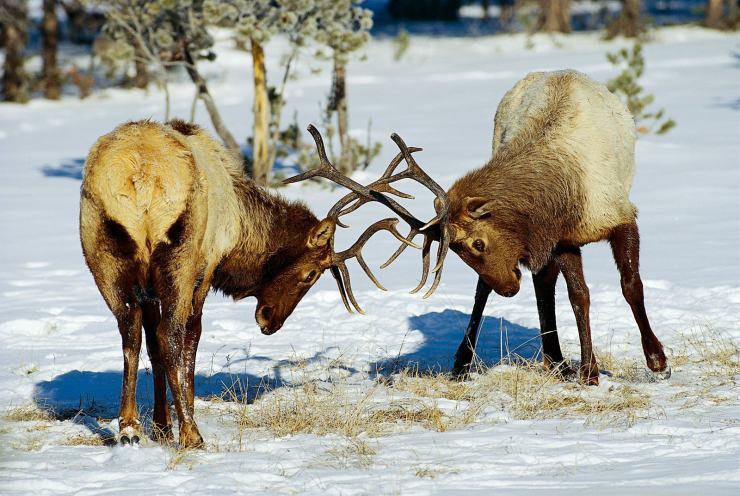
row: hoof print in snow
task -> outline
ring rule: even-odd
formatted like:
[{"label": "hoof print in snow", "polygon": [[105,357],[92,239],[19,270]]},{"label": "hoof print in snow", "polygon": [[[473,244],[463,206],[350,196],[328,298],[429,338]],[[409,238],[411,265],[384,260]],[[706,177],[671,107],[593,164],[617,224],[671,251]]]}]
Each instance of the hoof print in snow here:
[{"label": "hoof print in snow", "polygon": [[634,367],[630,378],[635,382],[642,383],[654,383],[666,380],[670,378],[672,374],[672,370],[669,364],[667,365],[665,370],[656,372],[644,367],[638,366]]}]

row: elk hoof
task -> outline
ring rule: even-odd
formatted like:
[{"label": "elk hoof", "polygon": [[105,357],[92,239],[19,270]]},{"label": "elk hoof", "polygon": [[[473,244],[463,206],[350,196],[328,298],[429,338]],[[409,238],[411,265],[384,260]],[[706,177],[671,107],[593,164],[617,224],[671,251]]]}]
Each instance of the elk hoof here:
[{"label": "elk hoof", "polygon": [[670,366],[671,365],[666,364],[666,366],[664,370],[657,372],[652,372],[655,376],[657,381],[666,380],[670,378],[672,374],[672,370]]},{"label": "elk hoof", "polygon": [[575,369],[571,367],[567,361],[565,360],[558,362],[551,363],[546,360],[544,364],[545,369],[564,381],[577,381],[577,374]]},{"label": "elk hoof", "polygon": [[186,425],[180,427],[179,440],[179,444],[180,448],[202,448],[204,445],[204,441],[197,428],[194,424]]},{"label": "elk hoof", "polygon": [[131,439],[127,436],[126,435],[122,435],[119,439],[119,443],[123,446],[130,445],[131,443]]},{"label": "elk hoof", "polygon": [[471,368],[470,364],[460,365],[462,364],[455,364],[452,371],[450,373],[450,379],[460,381],[467,381],[470,377],[470,368]]},{"label": "elk hoof", "polygon": [[590,367],[581,367],[580,371],[580,375],[581,383],[588,386],[599,386],[599,372],[598,367],[594,366]]}]

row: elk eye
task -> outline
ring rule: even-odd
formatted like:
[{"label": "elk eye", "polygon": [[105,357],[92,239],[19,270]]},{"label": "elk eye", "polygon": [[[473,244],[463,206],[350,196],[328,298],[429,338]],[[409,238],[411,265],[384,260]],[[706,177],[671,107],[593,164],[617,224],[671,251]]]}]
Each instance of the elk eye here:
[{"label": "elk eye", "polygon": [[473,248],[479,252],[483,252],[485,249],[485,244],[482,239],[477,239],[472,243]]},{"label": "elk eye", "polygon": [[317,273],[315,270],[312,270],[306,277],[303,282],[306,283],[311,283],[314,279]]}]

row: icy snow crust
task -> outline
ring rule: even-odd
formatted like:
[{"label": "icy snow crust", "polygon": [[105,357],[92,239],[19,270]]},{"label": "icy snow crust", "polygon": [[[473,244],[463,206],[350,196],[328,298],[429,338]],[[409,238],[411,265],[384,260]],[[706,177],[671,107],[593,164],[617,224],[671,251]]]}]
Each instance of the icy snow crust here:
[{"label": "icy snow crust", "polygon": [[[276,335],[262,336],[254,322],[254,299],[234,303],[212,294],[207,302],[197,365],[197,419],[209,447],[186,455],[145,439],[139,449],[68,443],[69,439],[97,432],[115,434],[122,365],[119,333],[83,262],[77,232],[80,173],[85,154],[95,139],[125,120],[163,117],[163,95],[153,88],[148,92],[107,90],[82,102],[71,96],[58,103],[36,100],[27,105],[0,105],[0,233],[0,407],[10,410],[35,404],[65,413],[82,408],[91,415],[66,415],[63,420],[0,420],[0,494],[9,494],[359,494],[534,494],[568,494],[591,487],[601,494],[737,494],[740,489],[740,402],[736,376],[709,382],[694,362],[674,364],[674,376],[667,382],[650,383],[601,375],[601,386],[578,391],[586,397],[610,396],[626,385],[648,398],[651,406],[625,422],[601,422],[585,415],[522,420],[503,405],[483,410],[471,424],[441,432],[418,425],[401,427],[382,437],[359,436],[368,450],[341,451],[353,443],[335,434],[277,437],[262,429],[247,429],[239,441],[235,422],[220,413],[231,404],[208,399],[236,379],[250,383],[290,384],[298,362],[315,372],[319,387],[341,381],[350,392],[376,387],[377,365],[416,363],[423,369],[448,370],[472,307],[476,276],[452,254],[448,259],[439,291],[429,301],[407,293],[420,272],[419,254],[410,250],[390,268],[376,273],[390,291],[379,292],[353,267],[355,289],[367,316],[347,315],[328,273],[316,285]],[[637,143],[637,171],[631,198],[638,207],[647,308],[655,331],[674,357],[684,346],[687,337],[718,333],[736,345],[740,339],[740,61],[740,36],[685,28],[658,30],[656,41],[645,47],[647,65],[644,86],[679,124],[666,137],[644,136]],[[530,51],[520,35],[470,39],[415,38],[403,63],[393,63],[390,40],[373,41],[366,50],[368,61],[351,63],[348,88],[354,133],[362,134],[370,117],[374,139],[383,143],[383,155],[355,179],[369,182],[396,152],[388,134],[397,130],[409,145],[424,147],[416,159],[444,187],[488,158],[495,109],[504,92],[529,71],[574,68],[602,82],[616,73],[603,57],[624,43],[599,41],[597,33],[560,38],[536,37]],[[638,331],[622,295],[608,245],[585,247],[585,273],[591,289],[593,337],[596,349],[643,364]],[[509,350],[531,357],[536,351],[538,320],[531,282],[524,281],[521,293],[511,300],[493,296],[486,310],[479,350],[483,361],[491,367]],[[249,135],[249,58],[223,41],[217,65],[205,66],[217,101],[237,137]],[[317,103],[326,97],[330,72],[312,75],[304,59],[298,80],[290,83],[286,120],[297,110],[300,127],[318,119]],[[561,339],[570,358],[579,358],[575,321],[561,280],[557,311]],[[298,185],[281,190],[288,197],[305,199],[320,216],[344,191]],[[341,247],[373,220],[388,214],[370,205],[354,215],[336,242]],[[397,245],[385,234],[372,241],[365,258],[376,268]],[[175,115],[187,117],[193,88],[185,82],[172,85]],[[143,352],[138,395],[143,409],[151,408],[152,390],[148,359]],[[412,208],[423,217],[433,213],[430,194],[410,185],[405,189],[419,194]],[[426,398],[444,412],[464,410],[466,401]],[[284,46],[278,40],[266,48],[273,78]],[[207,123],[205,111],[199,107],[197,121]]]}]

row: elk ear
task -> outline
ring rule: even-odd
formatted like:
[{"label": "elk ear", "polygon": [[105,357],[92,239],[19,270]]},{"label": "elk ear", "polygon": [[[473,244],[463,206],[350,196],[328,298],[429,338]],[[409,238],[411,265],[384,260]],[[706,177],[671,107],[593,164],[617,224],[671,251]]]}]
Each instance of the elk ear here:
[{"label": "elk ear", "polygon": [[478,219],[490,214],[493,208],[493,202],[485,197],[468,197],[464,200],[465,210],[466,214],[474,219]]},{"label": "elk ear", "polygon": [[309,236],[307,244],[309,248],[315,248],[325,246],[332,238],[336,228],[336,224],[334,220],[328,218],[323,220],[313,228]]}]

